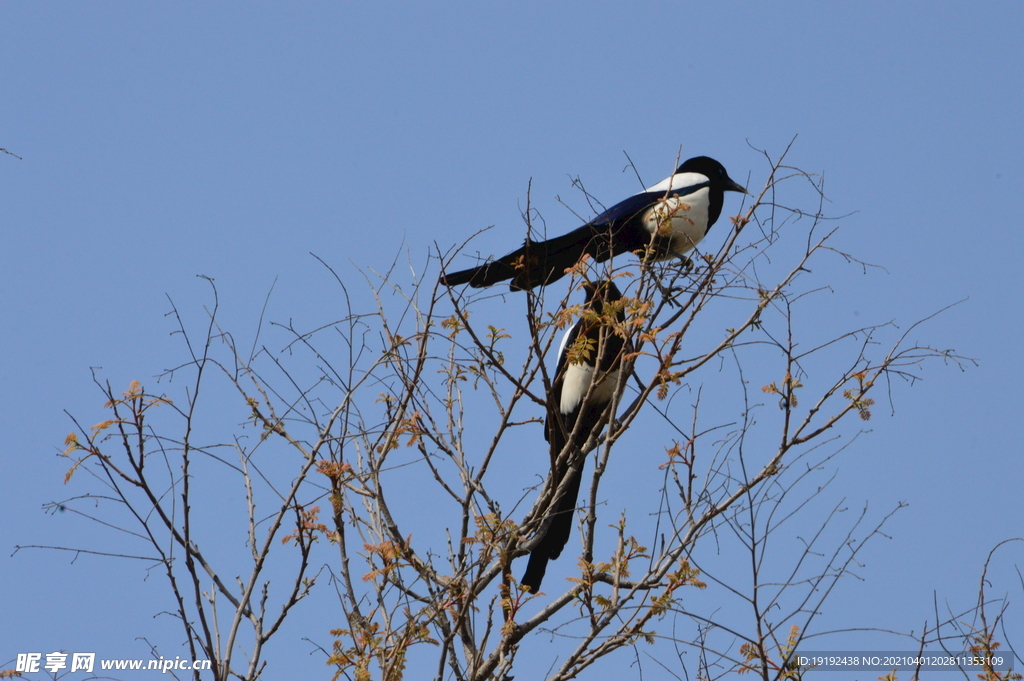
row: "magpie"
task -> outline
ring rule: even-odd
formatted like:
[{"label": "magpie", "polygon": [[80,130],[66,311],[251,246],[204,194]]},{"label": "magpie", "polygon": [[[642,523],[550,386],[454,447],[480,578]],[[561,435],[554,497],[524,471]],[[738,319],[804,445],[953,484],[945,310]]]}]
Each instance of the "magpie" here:
[{"label": "magpie", "polygon": [[527,240],[524,246],[503,257],[474,268],[441,275],[439,282],[450,287],[465,284],[479,288],[510,279],[510,290],[529,290],[558,280],[586,254],[599,263],[626,252],[643,254],[648,245],[653,246],[652,260],[663,260],[674,256],[689,264],[684,255],[698,244],[721,215],[725,191],[748,193],[746,189],[731,179],[721,163],[708,157],[700,156],[685,161],[670,177],[611,207],[586,224],[562,236],[539,242]]},{"label": "magpie", "polygon": [[[597,433],[603,416],[616,388],[623,356],[628,351],[625,339],[614,331],[602,317],[609,314],[606,305],[621,299],[621,293],[610,279],[594,284],[586,281],[583,285],[586,296],[581,316],[563,337],[559,350],[555,375],[548,398],[545,438],[549,444],[551,464],[550,485],[555,491],[567,480],[563,494],[551,501],[550,523],[541,540],[532,550],[521,585],[532,593],[538,593],[549,560],[558,559],[571,534],[584,463],[582,448],[591,435]],[[614,313],[615,321],[621,323],[626,319],[620,306]],[[568,444],[571,448],[567,457],[558,458]]]}]

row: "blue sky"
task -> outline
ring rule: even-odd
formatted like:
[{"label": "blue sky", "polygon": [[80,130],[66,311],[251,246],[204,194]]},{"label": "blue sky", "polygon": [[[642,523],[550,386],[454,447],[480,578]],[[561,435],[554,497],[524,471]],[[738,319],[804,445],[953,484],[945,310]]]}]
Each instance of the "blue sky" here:
[{"label": "blue sky", "polygon": [[[795,135],[792,164],[825,175],[831,213],[847,214],[838,244],[882,269],[817,272],[837,290],[818,314],[827,327],[895,321],[904,326],[958,301],[965,301],[915,332],[914,338],[978,359],[977,368],[927,367],[919,384],[893,386],[893,409],[881,403],[867,433],[836,464],[835,497],[882,514],[899,502],[909,503],[864,555],[860,581],[845,581],[829,605],[852,625],[908,630],[933,617],[933,596],[965,609],[972,604],[985,554],[999,541],[1024,534],[1019,496],[1024,464],[1017,428],[1022,408],[1021,296],[1024,253],[1019,205],[1024,189],[1024,54],[1019,47],[1024,8],[1018,3],[547,3],[303,5],[199,3],[181,6],[5,2],[0,9],[0,145],[22,158],[1,155],[0,342],[0,458],[7,483],[2,499],[0,665],[19,652],[93,648],[110,657],[144,657],[141,637],[173,641],[178,631],[150,605],[164,597],[162,577],[130,562],[28,550],[11,557],[14,545],[110,543],[110,536],[65,514],[45,516],[41,504],[73,493],[60,484],[67,463],[55,456],[72,425],[64,409],[90,424],[103,418],[89,367],[117,387],[153,376],[184,357],[170,318],[168,297],[194,321],[210,298],[199,274],[217,279],[224,326],[250,338],[271,285],[270,318],[310,321],[339,310],[329,278],[310,252],[332,264],[356,287],[362,280],[352,265],[383,270],[403,248],[417,264],[492,224],[472,249],[497,256],[518,243],[527,190],[554,233],[579,224],[557,197],[586,212],[569,179],[578,176],[606,206],[638,190],[624,150],[649,185],[667,175],[679,155],[714,155],[740,182],[763,183],[765,163],[751,145],[778,155]],[[271,655],[274,679],[323,669],[302,635],[326,641],[333,614],[314,607]],[[1011,593],[1010,629],[1024,642],[1023,591],[1013,571],[1024,555],[1011,546],[996,559],[995,593]]]}]

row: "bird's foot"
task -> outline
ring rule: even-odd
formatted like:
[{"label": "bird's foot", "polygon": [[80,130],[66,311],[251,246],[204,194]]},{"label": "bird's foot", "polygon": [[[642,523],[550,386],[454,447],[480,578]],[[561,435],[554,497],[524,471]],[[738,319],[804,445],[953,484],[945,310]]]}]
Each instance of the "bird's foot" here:
[{"label": "bird's foot", "polygon": [[662,283],[660,279],[654,278],[655,284],[669,306],[680,307],[680,304],[675,300],[679,293],[684,291],[686,287],[667,286]]},{"label": "bird's foot", "polygon": [[[675,251],[669,251],[669,254],[676,258],[679,262],[678,269],[678,273],[673,276],[671,281],[675,282],[681,276],[689,275],[695,268],[695,264],[693,260],[686,256]],[[658,288],[669,304],[676,307],[681,307],[675,300],[678,294],[687,290],[687,286],[667,286],[663,284],[658,279]]]},{"label": "bird's foot", "polygon": [[669,251],[670,254],[679,260],[680,264],[680,268],[684,274],[689,274],[695,266],[693,261],[689,257],[674,251]]}]

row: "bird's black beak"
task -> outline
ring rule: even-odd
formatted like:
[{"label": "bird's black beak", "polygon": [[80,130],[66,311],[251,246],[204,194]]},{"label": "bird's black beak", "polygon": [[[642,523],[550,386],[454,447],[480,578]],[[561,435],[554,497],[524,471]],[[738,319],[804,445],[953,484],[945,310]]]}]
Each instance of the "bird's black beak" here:
[{"label": "bird's black beak", "polygon": [[745,194],[749,194],[749,192],[743,187],[734,181],[729,179],[724,189],[727,191],[733,191]]}]

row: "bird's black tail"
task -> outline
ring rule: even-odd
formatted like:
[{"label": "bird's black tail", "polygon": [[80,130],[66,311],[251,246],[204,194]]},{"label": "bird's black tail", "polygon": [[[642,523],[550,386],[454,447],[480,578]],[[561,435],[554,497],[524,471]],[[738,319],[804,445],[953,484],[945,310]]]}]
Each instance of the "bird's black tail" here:
[{"label": "bird's black tail", "polygon": [[517,274],[513,264],[520,253],[521,249],[502,258],[480,266],[460,271],[442,274],[439,280],[441,284],[451,287],[467,284],[475,288],[487,287],[502,281],[514,278]]},{"label": "bird's black tail", "polygon": [[486,287],[510,279],[511,290],[528,290],[557,281],[587,253],[597,262],[603,262],[613,255],[624,251],[625,247],[612,249],[610,234],[594,225],[588,224],[564,235],[540,242],[528,242],[522,247],[498,259],[477,267],[441,275],[439,282],[449,287],[467,284],[476,288]]},{"label": "bird's black tail", "polygon": [[531,551],[526,570],[520,584],[532,593],[538,593],[545,574],[548,561],[558,559],[572,532],[578,495],[580,490],[583,473],[582,465],[574,472],[564,493],[555,506],[554,515],[546,533],[539,544]]}]

